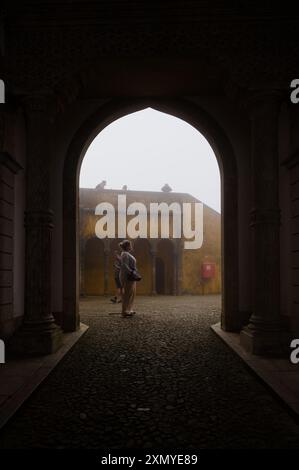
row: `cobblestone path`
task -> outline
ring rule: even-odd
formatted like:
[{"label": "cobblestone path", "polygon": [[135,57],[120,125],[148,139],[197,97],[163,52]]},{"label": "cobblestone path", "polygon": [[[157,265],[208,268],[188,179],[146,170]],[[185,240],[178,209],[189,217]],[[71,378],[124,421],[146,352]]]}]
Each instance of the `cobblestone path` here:
[{"label": "cobblestone path", "polygon": [[0,448],[39,447],[117,448],[121,447],[204,448],[264,448],[299,448],[299,427],[283,406],[256,378],[210,329],[210,325],[220,320],[220,296],[194,297],[139,297],[136,302],[137,316],[130,318],[121,318],[117,313],[119,306],[110,305],[107,299],[88,299],[81,302],[82,320],[91,327],[86,334],[21,408],[0,433]]}]

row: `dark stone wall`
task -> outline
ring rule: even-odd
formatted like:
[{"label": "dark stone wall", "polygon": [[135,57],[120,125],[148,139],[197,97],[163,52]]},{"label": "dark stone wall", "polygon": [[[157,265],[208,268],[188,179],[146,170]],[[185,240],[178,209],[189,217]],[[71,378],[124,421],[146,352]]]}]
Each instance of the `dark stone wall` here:
[{"label": "dark stone wall", "polygon": [[14,245],[15,203],[15,175],[20,167],[10,156],[8,153],[2,152],[0,155],[0,337],[5,339],[11,335],[19,321],[14,316],[13,290],[14,272],[13,268],[14,262]]}]

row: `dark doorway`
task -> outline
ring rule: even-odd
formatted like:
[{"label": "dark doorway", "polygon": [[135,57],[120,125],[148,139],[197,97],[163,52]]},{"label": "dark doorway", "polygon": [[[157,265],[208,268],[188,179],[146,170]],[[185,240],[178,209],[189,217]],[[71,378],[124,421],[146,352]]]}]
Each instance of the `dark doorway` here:
[{"label": "dark doorway", "polygon": [[[159,239],[157,246],[157,261],[160,260],[160,264],[162,267],[160,268],[158,264],[156,265],[157,273],[156,271],[157,283],[156,290],[158,294],[170,295],[174,295],[175,291],[175,272],[174,253],[174,249],[173,242],[168,239]],[[159,281],[160,283],[159,277],[163,275],[163,280],[161,280],[161,285],[162,286],[158,287]],[[159,276],[159,269],[161,274]]]},{"label": "dark doorway", "polygon": [[156,258],[156,290],[157,294],[165,294],[165,268],[163,260],[160,258]]}]

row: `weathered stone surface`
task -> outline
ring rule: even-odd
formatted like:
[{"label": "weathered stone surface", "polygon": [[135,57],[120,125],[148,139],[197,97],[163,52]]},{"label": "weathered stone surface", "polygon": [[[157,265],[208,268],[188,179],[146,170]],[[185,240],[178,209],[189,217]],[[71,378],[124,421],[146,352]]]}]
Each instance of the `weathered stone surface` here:
[{"label": "weathered stone surface", "polygon": [[[82,318],[90,327],[89,331],[18,412],[0,434],[0,448],[36,447],[87,448],[151,447],[200,448],[266,448],[299,448],[299,427],[284,408],[246,368],[241,361],[210,330],[209,326],[220,319],[220,298],[216,296],[193,297],[137,297],[135,317],[127,318],[109,314],[111,307],[108,299],[85,299],[81,305]],[[125,373],[120,372],[125,366],[129,370]]]}]

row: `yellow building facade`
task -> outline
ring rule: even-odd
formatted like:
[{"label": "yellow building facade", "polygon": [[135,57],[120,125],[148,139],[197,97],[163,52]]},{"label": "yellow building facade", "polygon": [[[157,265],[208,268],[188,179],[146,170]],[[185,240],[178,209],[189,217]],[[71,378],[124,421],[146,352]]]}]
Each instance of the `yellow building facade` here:
[{"label": "yellow building facade", "polygon": [[[119,196],[125,196],[127,208],[131,203],[141,203],[147,210],[146,215],[147,227],[146,238],[138,238],[132,239],[133,253],[137,260],[138,269],[142,276],[142,280],[138,284],[137,292],[141,295],[173,295],[192,294],[196,295],[211,294],[217,294],[221,292],[221,217],[218,212],[203,204],[203,242],[201,247],[196,249],[186,249],[184,244],[187,240],[183,235],[178,238],[173,238],[173,212],[169,211],[169,237],[161,239],[161,218],[158,219],[157,238],[151,238],[150,225],[154,223],[150,217],[150,203],[158,204],[165,203],[169,206],[174,203],[178,203],[181,207],[188,202],[191,207],[200,202],[190,194],[171,192],[164,192],[117,190],[98,188],[80,188],[80,289],[81,295],[110,295],[115,293],[114,269],[115,251],[119,251],[119,242],[124,238],[131,238],[127,235],[120,237],[119,228],[117,224],[119,213]],[[115,236],[101,239],[97,236],[97,223],[103,216],[96,215],[96,207],[101,203],[106,203],[115,209]],[[125,214],[127,225],[134,216]]]}]

